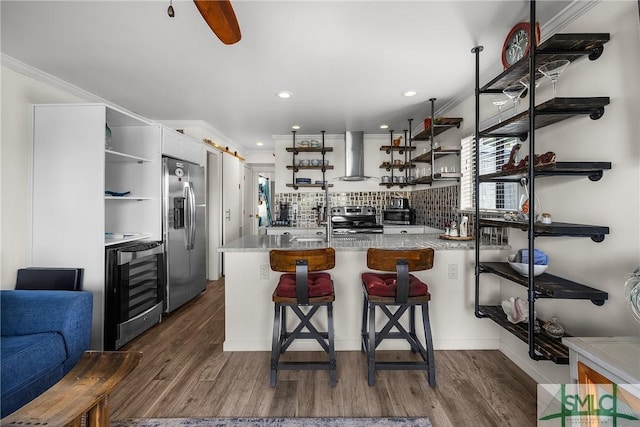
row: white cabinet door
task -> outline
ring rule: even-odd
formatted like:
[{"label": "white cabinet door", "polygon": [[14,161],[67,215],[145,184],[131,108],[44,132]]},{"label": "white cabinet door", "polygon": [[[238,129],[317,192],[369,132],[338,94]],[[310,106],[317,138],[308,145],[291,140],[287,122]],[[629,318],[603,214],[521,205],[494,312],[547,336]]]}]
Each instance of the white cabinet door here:
[{"label": "white cabinet door", "polygon": [[162,154],[168,156],[194,163],[203,166],[205,165],[206,156],[204,147],[196,141],[172,129],[163,126],[162,131]]},{"label": "white cabinet door", "polygon": [[176,158],[181,159],[182,151],[182,140],[178,132],[173,131],[167,128],[163,128],[162,137],[162,154]]},{"label": "white cabinet door", "polygon": [[302,227],[266,227],[267,235],[325,235],[326,233],[325,228],[315,227],[308,227],[310,228]]},{"label": "white cabinet door", "polygon": [[205,150],[202,144],[185,137],[182,143],[182,157],[183,159],[200,165],[205,166]]},{"label": "white cabinet door", "polygon": [[242,214],[241,212],[242,200],[240,190],[240,178],[242,165],[238,159],[229,155],[222,155],[222,194],[223,216],[223,243],[227,243],[240,238]]},{"label": "white cabinet door", "polygon": [[267,235],[300,235],[307,234],[306,229],[301,228],[289,227],[275,227],[277,228],[270,227],[266,227]]}]

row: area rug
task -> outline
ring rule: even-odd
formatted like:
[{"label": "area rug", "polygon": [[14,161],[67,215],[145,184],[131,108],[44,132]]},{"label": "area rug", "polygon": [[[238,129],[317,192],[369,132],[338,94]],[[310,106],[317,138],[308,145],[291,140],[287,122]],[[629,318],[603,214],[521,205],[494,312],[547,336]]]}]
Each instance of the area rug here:
[{"label": "area rug", "polygon": [[390,417],[388,418],[166,418],[132,419],[119,420],[111,422],[111,427],[180,427],[185,426],[208,427],[375,427],[432,427],[428,418],[414,418]]}]

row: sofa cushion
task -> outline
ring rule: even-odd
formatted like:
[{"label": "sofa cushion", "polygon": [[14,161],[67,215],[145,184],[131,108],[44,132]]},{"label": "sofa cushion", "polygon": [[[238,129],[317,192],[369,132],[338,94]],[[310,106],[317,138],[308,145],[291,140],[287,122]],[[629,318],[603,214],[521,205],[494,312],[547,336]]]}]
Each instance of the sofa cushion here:
[{"label": "sofa cushion", "polygon": [[62,372],[62,366],[67,357],[63,337],[57,332],[46,332],[28,335],[10,336],[3,336],[1,341],[0,358],[1,379],[0,384],[3,396],[8,395],[38,378],[58,369]]},{"label": "sofa cushion", "polygon": [[39,334],[46,332],[56,332],[63,336],[63,348],[66,353],[66,359],[64,365],[65,374],[73,368],[80,358],[83,352],[90,348],[93,296],[91,292],[83,291],[18,290],[0,290],[0,328],[2,337]]}]

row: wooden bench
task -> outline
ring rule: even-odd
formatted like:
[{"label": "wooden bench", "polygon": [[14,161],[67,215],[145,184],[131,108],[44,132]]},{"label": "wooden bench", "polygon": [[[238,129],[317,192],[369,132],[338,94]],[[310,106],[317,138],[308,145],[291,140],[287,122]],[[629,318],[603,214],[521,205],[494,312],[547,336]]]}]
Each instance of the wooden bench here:
[{"label": "wooden bench", "polygon": [[110,423],[110,418],[108,396],[112,389],[134,369],[142,356],[142,352],[108,352],[86,351],[77,365],[61,380],[48,390],[38,397],[2,420],[2,426],[62,426],[77,427],[81,426],[94,427],[108,427]]}]

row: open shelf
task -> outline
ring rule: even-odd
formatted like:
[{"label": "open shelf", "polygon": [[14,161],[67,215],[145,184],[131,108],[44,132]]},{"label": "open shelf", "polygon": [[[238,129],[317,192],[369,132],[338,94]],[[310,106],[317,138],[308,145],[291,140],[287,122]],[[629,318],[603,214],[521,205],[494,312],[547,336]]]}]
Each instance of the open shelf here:
[{"label": "open shelf", "polygon": [[[558,162],[550,164],[535,166],[535,177],[552,176],[587,176],[590,180],[595,181],[599,180],[603,175],[603,171],[611,169],[611,162]],[[528,167],[497,172],[479,176],[480,182],[518,182],[523,178],[528,177],[529,168]]]},{"label": "open shelf", "polygon": [[[322,184],[286,184],[287,187],[290,187],[295,189],[302,188],[322,188],[325,186]],[[328,184],[328,187],[333,187],[333,184]]]},{"label": "open shelf", "polygon": [[135,196],[105,196],[105,200],[112,200],[129,201],[133,200],[135,201],[148,200],[152,200],[153,198],[152,197],[142,196],[141,197]]},{"label": "open shelf", "polygon": [[322,153],[333,152],[333,147],[323,147],[325,148],[319,147],[286,147],[286,151],[296,153],[296,154],[304,152],[318,153]]},{"label": "open shelf", "polygon": [[415,164],[411,163],[392,164],[387,162],[385,162],[380,165],[380,169],[385,169],[388,171],[392,169],[397,169],[401,171],[405,170],[403,169],[415,168],[416,166]]},{"label": "open shelf", "polygon": [[[538,129],[567,119],[579,115],[588,115],[595,120],[600,118],[604,113],[604,107],[610,103],[610,97],[587,97],[583,98],[553,98],[535,107],[535,128]],[[511,136],[520,137],[525,136],[530,130],[529,110],[527,110],[488,128],[480,131],[480,136],[503,137]]]},{"label": "open shelf", "polygon": [[[557,364],[569,364],[569,351],[567,347],[563,345],[560,339],[549,337],[543,330],[535,336],[533,345],[536,352],[544,358],[552,361]],[[493,306],[481,305],[478,310],[482,316],[489,318],[524,342],[528,344],[528,332],[526,323],[522,323],[514,324],[508,321],[506,315],[500,306]],[[541,324],[545,323],[538,319]],[[564,334],[567,337],[571,335]]]},{"label": "open shelf", "polygon": [[[588,237],[597,242],[604,240],[604,235],[609,234],[609,227],[558,222],[554,222],[550,224],[535,223],[534,232],[536,236],[559,236],[582,237]],[[503,227],[516,228],[524,231],[528,231],[528,222],[520,221],[510,221],[502,219],[485,218],[480,220],[480,227]]]},{"label": "open shelf", "polygon": [[416,182],[412,183],[381,183],[378,185],[383,186],[384,186],[388,188],[394,187],[396,186],[402,188],[407,186],[411,186],[415,185]]},{"label": "open shelf", "polygon": [[[459,127],[463,119],[461,118],[447,118],[442,117],[434,119],[436,123],[433,127],[433,135],[434,137],[453,127]],[[431,130],[432,130],[430,125],[411,139],[414,141],[425,141],[430,139],[432,135]]]},{"label": "open shelf", "polygon": [[414,182],[416,184],[432,184],[438,181],[457,181],[463,175],[460,173],[437,173],[431,176],[421,177],[417,178]]},{"label": "open shelf", "polygon": [[[483,86],[479,87],[480,54],[484,48],[478,45],[472,49],[476,59],[476,113],[475,124],[476,138],[487,137],[516,137],[523,141],[528,138],[532,158],[536,145],[536,130],[575,116],[586,115],[593,120],[601,119],[610,101],[609,97],[590,97],[554,98],[535,106],[527,105],[525,111],[518,114],[515,109],[513,116],[485,129],[480,129],[479,99],[481,94],[501,94],[505,88],[525,77],[531,77],[535,80],[546,79],[539,70],[542,65],[553,61],[564,60],[572,61],[585,56],[594,61],[601,56],[610,37],[608,33],[554,34]],[[530,300],[529,309],[534,312],[537,298],[548,298],[589,300],[596,305],[603,305],[608,298],[608,293],[547,273],[534,277],[524,277],[516,272],[505,262],[480,262],[480,251],[476,250],[475,260],[477,267],[475,273],[475,316],[489,318],[527,344],[529,357],[534,360],[550,360],[558,364],[569,364],[569,350],[560,340],[548,336],[544,331],[529,335],[529,329],[533,330],[535,319],[516,324],[509,322],[501,306],[480,305],[480,273],[489,273],[497,275],[527,289]],[[531,179],[544,176],[584,176],[597,182],[612,165],[608,162],[555,162],[537,166],[531,158],[532,164],[525,167],[496,172],[479,176],[474,185],[476,206],[480,204],[479,182],[517,182],[524,178]],[[518,229],[526,232],[529,244],[535,247],[535,237],[549,236],[588,237],[595,242],[602,242],[609,231],[609,227],[557,222],[546,224],[500,219],[481,218],[475,222],[475,233],[479,235],[481,227],[502,227]],[[530,27],[535,27],[535,1],[530,1]],[[532,81],[528,90],[536,92],[535,86]],[[535,200],[535,192],[532,186],[530,198]],[[534,70],[535,76],[530,76],[530,65]]]},{"label": "open shelf", "polygon": [[[552,36],[547,40],[539,45],[536,51],[536,69],[545,63],[563,59],[573,61],[585,55],[590,55],[590,59],[597,59],[602,52],[604,44],[610,40],[610,33],[575,33],[571,34],[556,34]],[[517,81],[521,78],[529,73],[529,58],[526,56],[519,61],[511,66],[480,89],[480,93],[502,93],[503,89]]]},{"label": "open shelf", "polygon": [[149,162],[152,160],[145,158],[139,157],[116,151],[110,150],[105,150],[105,162],[137,162],[141,163],[144,162]]},{"label": "open shelf", "polygon": [[417,148],[413,146],[398,146],[388,145],[384,145],[380,147],[380,151],[384,151],[388,154],[392,153],[390,152],[392,151],[396,151],[400,153],[398,154],[402,154],[406,151],[413,151]]},{"label": "open shelf", "polygon": [[[534,287],[538,298],[545,298],[576,299],[583,299],[590,300],[597,305],[602,305],[608,298],[608,293],[547,273],[544,273],[534,278]],[[492,273],[516,283],[524,287],[528,287],[528,278],[520,275],[511,268],[507,262],[480,262],[481,272],[487,272]]]},{"label": "open shelf", "polygon": [[333,165],[321,166],[301,166],[287,165],[286,168],[290,170],[322,170],[333,170],[334,166]]},{"label": "open shelf", "polygon": [[[437,159],[445,156],[454,154],[459,155],[461,152],[461,147],[440,147],[433,150],[433,155],[435,159]],[[412,159],[412,161],[417,162],[432,163],[431,151],[420,155]]]}]

